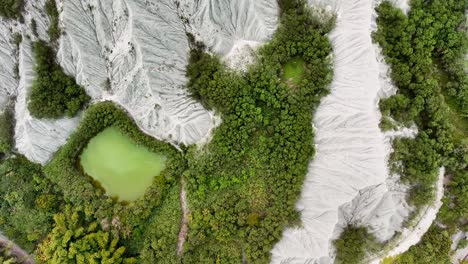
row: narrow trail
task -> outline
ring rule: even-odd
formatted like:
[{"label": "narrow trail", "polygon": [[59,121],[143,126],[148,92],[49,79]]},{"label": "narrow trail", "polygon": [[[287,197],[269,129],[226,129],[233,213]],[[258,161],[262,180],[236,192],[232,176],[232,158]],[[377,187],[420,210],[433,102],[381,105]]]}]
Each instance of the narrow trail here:
[{"label": "narrow trail", "polygon": [[181,186],[180,199],[182,211],[182,219],[181,221],[177,244],[177,256],[182,256],[183,246],[187,236],[188,230],[188,216],[189,212],[187,206],[186,196],[185,183],[183,176],[181,179]]},{"label": "narrow trail", "polygon": [[11,255],[17,258],[19,263],[26,264],[34,264],[34,261],[32,257],[25,251],[12,241],[8,239],[8,238],[1,234],[0,235],[0,248],[5,248],[9,250],[10,254]]}]

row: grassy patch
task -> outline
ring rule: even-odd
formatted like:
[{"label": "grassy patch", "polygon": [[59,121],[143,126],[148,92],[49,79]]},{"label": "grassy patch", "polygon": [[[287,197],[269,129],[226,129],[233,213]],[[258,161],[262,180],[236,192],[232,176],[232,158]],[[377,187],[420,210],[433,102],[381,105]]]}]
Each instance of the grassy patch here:
[{"label": "grassy patch", "polygon": [[290,87],[293,86],[297,85],[301,82],[304,77],[305,71],[305,63],[303,59],[299,57],[295,57],[289,61],[284,65],[283,72],[283,79],[287,82]]}]

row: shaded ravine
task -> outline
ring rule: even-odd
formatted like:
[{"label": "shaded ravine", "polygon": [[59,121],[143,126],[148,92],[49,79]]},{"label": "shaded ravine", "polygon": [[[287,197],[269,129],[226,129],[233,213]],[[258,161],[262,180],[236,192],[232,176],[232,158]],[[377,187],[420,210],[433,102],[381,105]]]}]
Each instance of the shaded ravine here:
[{"label": "shaded ravine", "polygon": [[17,258],[19,263],[26,264],[33,264],[34,262],[33,257],[31,256],[24,250],[12,241],[10,240],[5,236],[1,234],[0,235],[0,248],[7,248],[12,256],[16,257]]},{"label": "shaded ravine", "polygon": [[189,212],[187,206],[186,196],[185,183],[184,179],[182,176],[180,184],[181,182],[180,200],[182,211],[182,217],[177,243],[177,256],[181,256],[183,251],[183,246],[187,236],[188,230],[188,216]]}]

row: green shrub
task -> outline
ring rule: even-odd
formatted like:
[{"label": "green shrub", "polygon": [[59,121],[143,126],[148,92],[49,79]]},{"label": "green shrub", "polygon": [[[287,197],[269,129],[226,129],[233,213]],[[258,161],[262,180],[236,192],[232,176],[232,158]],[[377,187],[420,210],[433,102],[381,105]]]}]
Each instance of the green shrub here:
[{"label": "green shrub", "polygon": [[454,171],[466,168],[466,157],[468,149],[459,148],[462,139],[467,137],[468,119],[463,118],[465,109],[450,107],[450,95],[443,93],[449,83],[457,87],[453,94],[458,94],[458,105],[465,105],[468,100],[467,87],[467,75],[462,73],[464,68],[460,63],[467,40],[465,33],[459,30],[459,26],[465,19],[464,12],[466,5],[463,1],[449,0],[434,0],[427,3],[421,0],[411,1],[411,9],[407,16],[387,0],[377,7],[377,19],[378,29],[373,38],[381,45],[387,62],[392,66],[392,77],[399,89],[396,95],[381,101],[380,105],[384,120],[390,116],[403,124],[416,123],[420,132],[415,139],[397,140],[394,144],[395,152],[392,156],[393,163],[401,164],[401,174],[403,179],[412,186],[410,201],[419,207],[432,199],[439,166],[445,166]]},{"label": "green shrub", "polygon": [[[0,166],[0,201],[0,225],[4,234],[29,252],[33,251],[36,243],[42,239],[51,229],[52,215],[60,210],[61,200],[60,196],[56,191],[53,184],[44,177],[40,165],[30,162],[23,155],[5,160]],[[47,196],[49,206],[38,206],[41,199],[43,199]]]},{"label": "green shrub", "polygon": [[14,131],[14,116],[13,112],[9,109],[7,107],[0,115],[0,153],[6,153],[10,152],[13,146],[14,142],[13,143]]},{"label": "green shrub", "polygon": [[50,24],[47,32],[52,42],[57,40],[60,36],[61,34],[61,30],[59,26],[59,14],[56,5],[55,0],[47,0],[45,4],[45,11],[47,14],[50,20]]},{"label": "green shrub", "polygon": [[21,15],[22,8],[24,3],[24,0],[0,0],[0,15],[9,18],[19,18]]},{"label": "green shrub", "polygon": [[337,252],[335,262],[337,264],[357,264],[362,263],[365,257],[367,252],[374,248],[377,243],[375,237],[368,232],[367,227],[359,227],[348,225],[341,234],[339,238],[333,242]]},{"label": "green shrub", "polygon": [[126,249],[119,244],[119,236],[108,231],[103,231],[96,221],[87,221],[81,212],[77,210],[73,210],[70,206],[67,206],[64,213],[59,213],[54,215],[54,227],[50,234],[42,242],[36,251],[36,260],[40,263],[100,263],[133,264],[137,263],[135,258],[125,257]]},{"label": "green shrub", "polygon": [[32,89],[29,98],[28,108],[32,116],[39,118],[48,118],[73,117],[89,102],[90,98],[86,93],[84,89],[75,82],[74,78],[65,74],[61,68],[55,61],[55,53],[52,48],[42,41],[38,41],[33,44],[33,50],[36,62],[35,70],[37,75],[32,84]]}]

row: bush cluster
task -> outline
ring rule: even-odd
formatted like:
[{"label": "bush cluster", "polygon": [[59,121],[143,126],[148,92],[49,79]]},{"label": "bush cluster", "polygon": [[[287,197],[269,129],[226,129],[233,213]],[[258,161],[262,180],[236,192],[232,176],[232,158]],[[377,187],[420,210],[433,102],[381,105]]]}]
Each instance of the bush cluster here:
[{"label": "bush cluster", "polygon": [[0,114],[0,153],[6,154],[6,153],[10,152],[12,148],[14,143],[14,138],[13,140],[14,134],[14,115],[12,111],[8,108],[1,113]]},{"label": "bush cluster", "polygon": [[47,0],[44,7],[45,11],[47,14],[49,18],[50,22],[49,27],[47,32],[52,42],[58,40],[61,34],[61,30],[59,26],[59,12],[58,12],[55,0]]},{"label": "bush cluster", "polygon": [[24,2],[24,0],[0,0],[0,16],[2,16],[8,18],[18,18],[21,16],[21,12]]},{"label": "bush cluster", "polygon": [[9,159],[0,164],[0,201],[0,222],[1,230],[8,238],[13,240],[26,250],[32,252],[37,242],[41,240],[51,229],[53,214],[59,211],[62,203],[61,196],[56,190],[54,185],[44,177],[42,170],[40,165],[30,162],[23,156],[18,156]]},{"label": "bush cluster", "polygon": [[41,118],[48,118],[73,117],[89,102],[90,98],[86,93],[83,87],[79,86],[74,79],[74,78],[65,74],[60,66],[56,63],[54,49],[42,41],[38,41],[33,44],[33,50],[36,63],[35,69],[37,76],[33,81],[31,93],[29,97],[28,108],[30,112],[34,117]]}]

